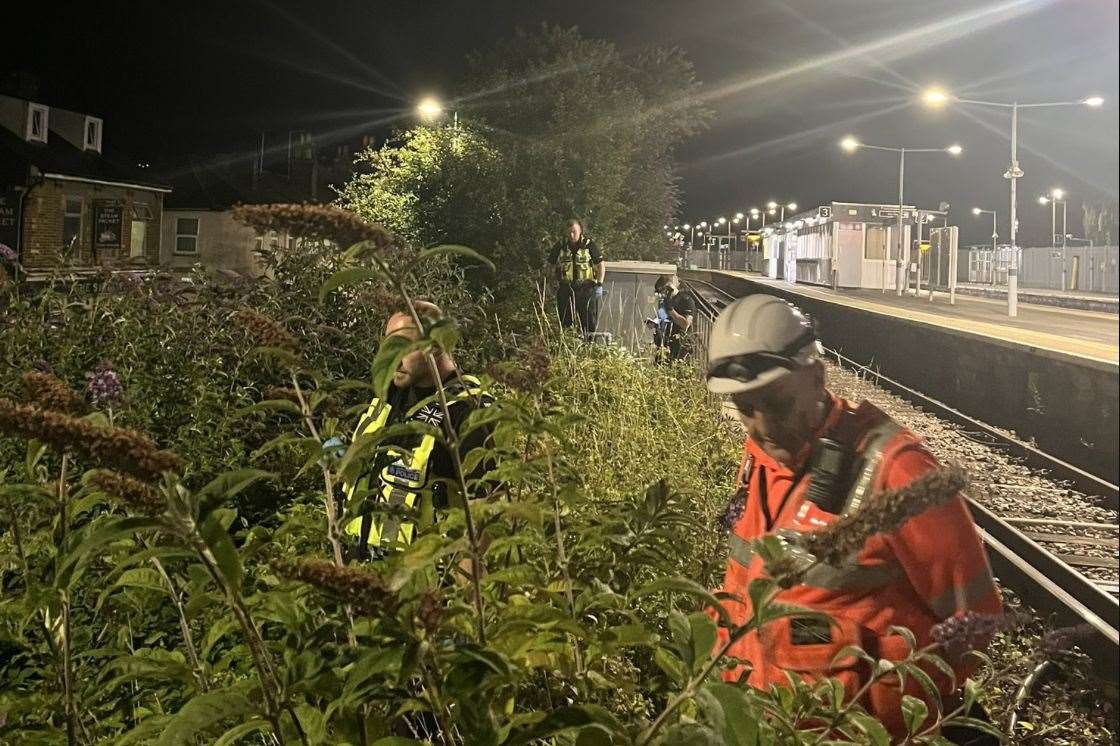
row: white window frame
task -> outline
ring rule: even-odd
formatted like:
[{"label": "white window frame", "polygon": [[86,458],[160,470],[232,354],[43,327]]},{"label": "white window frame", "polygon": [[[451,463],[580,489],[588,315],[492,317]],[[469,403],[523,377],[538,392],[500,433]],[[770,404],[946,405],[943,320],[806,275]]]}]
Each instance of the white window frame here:
[{"label": "white window frame", "polygon": [[[78,229],[75,235],[78,240],[72,250],[76,252],[81,251],[82,239],[85,227],[85,221],[84,217],[85,209],[85,199],[79,195],[64,195],[62,197],[62,211],[63,217],[62,224],[63,242],[62,251],[67,252],[72,248],[66,244],[65,240],[66,222],[68,218],[78,217]],[[68,211],[68,203],[75,200],[78,204],[78,212],[72,212]]]},{"label": "white window frame", "polygon": [[[83,150],[91,150],[101,154],[102,146],[103,120],[97,117],[86,116],[83,131]],[[90,129],[91,125],[95,126],[92,141],[90,137]]]},{"label": "white window frame", "polygon": [[[29,101],[28,106],[25,139],[31,142],[47,143],[49,127],[49,107]],[[40,114],[40,121],[41,125],[39,134],[34,132],[35,114]]]},{"label": "white window frame", "polygon": [[[175,255],[194,256],[198,254],[198,242],[201,232],[201,222],[199,217],[175,217],[175,240],[172,248]],[[191,251],[184,251],[179,248],[179,237],[188,237],[193,239],[195,248]],[[193,220],[195,223],[195,233],[184,233],[180,231],[180,222],[184,220]]]}]

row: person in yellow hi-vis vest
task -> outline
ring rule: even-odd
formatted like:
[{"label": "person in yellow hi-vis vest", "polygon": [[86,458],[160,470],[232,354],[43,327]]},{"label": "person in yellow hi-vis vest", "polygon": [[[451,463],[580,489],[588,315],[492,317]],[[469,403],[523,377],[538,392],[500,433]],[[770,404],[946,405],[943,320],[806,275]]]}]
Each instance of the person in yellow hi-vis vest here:
[{"label": "person in yellow hi-vis vest", "polygon": [[[387,444],[389,449],[372,458],[358,478],[343,485],[352,510],[354,501],[363,498],[390,506],[393,510],[375,510],[351,521],[345,529],[356,543],[356,557],[363,560],[378,559],[411,543],[420,527],[432,525],[438,512],[448,506],[448,485],[457,482],[455,462],[452,454],[433,433],[407,435]],[[451,354],[443,352],[434,353],[435,368],[448,402],[448,412],[444,411],[436,391],[436,380],[423,352],[414,351],[403,358],[383,399],[374,397],[355,430],[354,439],[397,423],[416,422],[442,429],[449,413],[451,426],[457,433],[468,415],[477,408],[489,406],[494,400],[482,390],[477,378],[460,374]],[[411,340],[419,339],[420,334],[411,315],[402,311],[393,314],[386,323],[384,337],[401,336]],[[463,437],[458,451],[463,459],[474,448],[485,445],[491,430],[483,425]],[[442,311],[432,303],[417,301],[413,303],[425,326],[442,318]],[[467,478],[472,481],[481,476],[485,468],[485,460]]]},{"label": "person in yellow hi-vis vest", "polygon": [[553,246],[549,259],[554,268],[558,282],[557,293],[557,308],[562,328],[570,328],[575,320],[586,338],[595,333],[601,299],[604,291],[605,267],[604,257],[596,243],[583,234],[582,224],[577,218],[568,221],[567,236]]}]

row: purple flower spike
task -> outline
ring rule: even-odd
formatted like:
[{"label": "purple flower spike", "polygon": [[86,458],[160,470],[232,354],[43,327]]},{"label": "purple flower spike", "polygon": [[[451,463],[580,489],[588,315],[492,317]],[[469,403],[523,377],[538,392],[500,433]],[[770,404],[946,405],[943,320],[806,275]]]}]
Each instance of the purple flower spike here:
[{"label": "purple flower spike", "polygon": [[118,404],[122,401],[124,392],[123,387],[117,375],[112,369],[111,364],[106,361],[101,361],[92,372],[86,374],[88,381],[88,393],[93,403],[97,406],[113,406]]}]

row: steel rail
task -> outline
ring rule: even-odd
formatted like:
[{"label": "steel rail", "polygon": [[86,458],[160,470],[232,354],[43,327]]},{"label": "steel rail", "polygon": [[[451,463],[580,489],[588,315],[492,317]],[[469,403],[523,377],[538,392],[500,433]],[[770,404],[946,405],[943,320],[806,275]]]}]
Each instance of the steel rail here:
[{"label": "steel rail", "polygon": [[[1106,681],[1115,682],[1120,672],[1120,602],[1106,591],[1109,584],[1094,582],[1010,524],[1016,519],[1005,520],[971,498],[967,498],[974,520],[985,543],[994,572],[1007,587],[1015,590],[1036,610],[1053,615],[1060,625],[1086,625],[1091,640],[1081,645],[1090,654],[1096,671]],[[1024,446],[1048,459],[1057,471],[1072,469],[1084,474],[1081,470],[1025,444],[942,403],[876,373],[877,380],[905,392],[941,413],[950,414],[949,419],[961,419],[1013,446]],[[709,322],[734,297],[710,283],[697,280],[684,280],[683,284],[694,297]],[[866,367],[829,349],[828,354],[836,357],[837,361],[867,371]],[[714,299],[705,298],[697,288],[697,284],[706,285],[718,294]],[[1095,482],[1110,488],[1115,498],[1116,486],[1094,477]]]}]

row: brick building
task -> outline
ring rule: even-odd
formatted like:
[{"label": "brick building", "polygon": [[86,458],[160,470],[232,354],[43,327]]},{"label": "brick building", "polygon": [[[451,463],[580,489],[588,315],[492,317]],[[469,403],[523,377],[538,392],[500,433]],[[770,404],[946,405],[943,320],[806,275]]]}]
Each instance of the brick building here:
[{"label": "brick building", "polygon": [[60,269],[76,275],[93,272],[96,268],[141,269],[159,264],[163,199],[171,191],[146,171],[113,162],[102,155],[103,121],[94,116],[47,106],[33,101],[0,95],[0,243],[13,249],[28,279],[35,279]]}]

